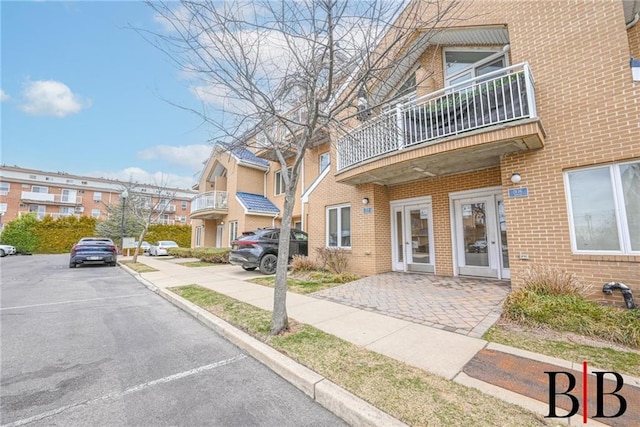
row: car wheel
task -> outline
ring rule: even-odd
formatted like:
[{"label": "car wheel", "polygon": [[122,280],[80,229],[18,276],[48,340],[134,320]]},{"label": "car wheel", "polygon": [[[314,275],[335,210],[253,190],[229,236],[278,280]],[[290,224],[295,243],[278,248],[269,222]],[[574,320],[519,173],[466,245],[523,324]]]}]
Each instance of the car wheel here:
[{"label": "car wheel", "polygon": [[253,271],[257,268],[255,267],[248,267],[242,266],[242,268],[246,271]]},{"label": "car wheel", "polygon": [[6,255],[5,251],[1,249],[0,250],[0,257],[5,257]]},{"label": "car wheel", "polygon": [[76,264],[74,263],[70,263],[69,266],[69,268],[76,268]]},{"label": "car wheel", "polygon": [[114,267],[116,267],[117,263],[115,261],[114,263],[110,263],[109,266]]},{"label": "car wheel", "polygon": [[266,254],[261,259],[259,268],[262,273],[270,275],[275,273],[277,264],[277,256],[273,254]]}]

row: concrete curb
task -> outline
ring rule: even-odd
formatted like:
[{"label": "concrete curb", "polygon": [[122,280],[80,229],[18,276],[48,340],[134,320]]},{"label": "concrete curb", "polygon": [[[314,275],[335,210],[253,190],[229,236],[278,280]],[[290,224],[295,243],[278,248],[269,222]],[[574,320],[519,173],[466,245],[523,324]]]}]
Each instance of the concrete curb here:
[{"label": "concrete curb", "polygon": [[291,359],[274,349],[189,301],[165,289],[158,287],[125,265],[118,263],[122,269],[129,273],[150,290],[194,317],[203,324],[221,335],[256,359],[303,392],[322,406],[353,426],[372,427],[383,426],[394,427],[408,427],[406,424],[384,412],[315,372]]}]

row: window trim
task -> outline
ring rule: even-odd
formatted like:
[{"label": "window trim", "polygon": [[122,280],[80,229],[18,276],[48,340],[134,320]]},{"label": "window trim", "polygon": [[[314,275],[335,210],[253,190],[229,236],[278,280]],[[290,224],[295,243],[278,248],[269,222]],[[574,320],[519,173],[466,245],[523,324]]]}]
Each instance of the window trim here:
[{"label": "window trim", "polygon": [[102,192],[95,191],[93,194],[93,201],[96,202],[101,202],[102,200]]},{"label": "window trim", "polygon": [[[634,159],[634,160],[616,163],[596,165],[588,167],[567,170],[563,172],[563,177],[568,218],[572,254],[579,255],[613,255],[636,256],[640,254],[640,250],[634,251],[631,246],[631,239],[628,220],[626,212],[624,197],[621,178],[620,166],[630,164],[640,163],[640,159]],[[621,250],[605,250],[601,249],[593,250],[578,249],[577,244],[577,237],[575,227],[569,177],[570,173],[599,169],[603,169],[608,168],[611,184],[612,197],[614,205],[613,207],[616,221],[619,246]]]},{"label": "window trim", "polygon": [[[285,193],[285,185],[284,180],[282,177],[282,168],[274,173],[274,195],[277,196],[281,195]],[[285,169],[288,171],[291,171],[292,167],[289,167]],[[278,192],[278,189],[280,189],[280,192]]]},{"label": "window trim", "polygon": [[98,208],[93,208],[91,211],[91,217],[96,219],[100,218],[101,212],[102,211]]},{"label": "window trim", "polygon": [[[321,153],[318,158],[318,162],[319,168],[318,174],[322,173],[325,169],[331,165],[331,160],[330,151],[326,151],[326,152]],[[326,166],[322,167],[322,161],[323,157],[327,158]]]},{"label": "window trim", "polygon": [[[352,218],[351,203],[346,204],[327,206],[325,213],[326,218],[325,225],[325,246],[330,249],[351,249],[353,244],[352,239],[353,236],[351,224],[352,223],[351,218]],[[350,232],[350,246],[344,246],[341,244],[342,232],[342,226],[341,221],[342,219],[341,212],[343,208],[350,208],[350,214],[349,218],[350,226],[349,230]],[[337,212],[336,218],[337,222],[336,226],[340,235],[336,240],[336,245],[331,247],[330,243],[330,232],[329,234],[330,226],[330,217],[329,212],[332,210],[336,210]]]},{"label": "window trim", "polygon": [[238,239],[238,222],[237,220],[235,221],[230,221],[229,224],[229,247],[231,247],[232,242]]}]

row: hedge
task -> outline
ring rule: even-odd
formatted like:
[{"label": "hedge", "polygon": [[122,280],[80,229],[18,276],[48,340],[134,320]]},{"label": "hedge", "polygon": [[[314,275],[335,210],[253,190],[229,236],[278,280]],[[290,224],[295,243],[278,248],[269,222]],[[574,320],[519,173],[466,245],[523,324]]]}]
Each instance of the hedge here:
[{"label": "hedge", "polygon": [[169,248],[168,251],[169,255],[181,258],[197,258],[205,262],[220,264],[224,264],[228,263],[230,248]]}]

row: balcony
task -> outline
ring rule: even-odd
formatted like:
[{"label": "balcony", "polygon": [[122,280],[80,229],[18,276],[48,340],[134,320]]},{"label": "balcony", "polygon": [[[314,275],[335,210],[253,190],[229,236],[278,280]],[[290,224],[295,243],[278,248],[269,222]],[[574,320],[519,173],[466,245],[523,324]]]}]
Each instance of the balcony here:
[{"label": "balcony", "polygon": [[47,193],[31,192],[23,191],[21,194],[21,201],[26,202],[35,202],[44,204],[61,205],[82,205],[82,197],[76,196],[72,196],[61,194],[51,194]]},{"label": "balcony", "polygon": [[227,213],[228,207],[228,193],[225,191],[214,191],[200,194],[192,199],[190,217],[193,219],[216,219],[220,218]]},{"label": "balcony", "polygon": [[354,185],[372,182],[389,185],[432,176],[456,173],[499,165],[499,159],[502,154],[543,148],[544,132],[537,116],[533,77],[527,62],[495,71],[477,78],[456,84],[404,104],[399,104],[370,120],[338,140],[337,145],[337,181]]},{"label": "balcony", "polygon": [[48,216],[55,220],[66,217],[70,217],[72,216],[79,219],[82,215],[75,213],[67,213],[49,212],[23,211],[19,211],[17,216],[21,217],[25,215],[31,214],[35,215],[38,220],[41,220]]}]

